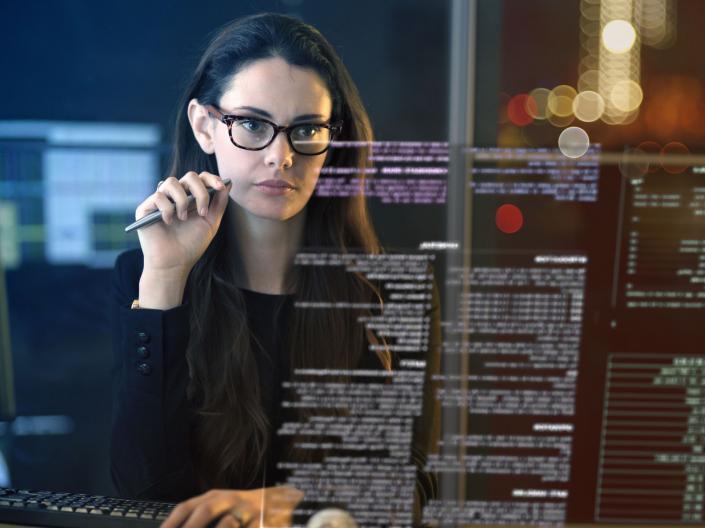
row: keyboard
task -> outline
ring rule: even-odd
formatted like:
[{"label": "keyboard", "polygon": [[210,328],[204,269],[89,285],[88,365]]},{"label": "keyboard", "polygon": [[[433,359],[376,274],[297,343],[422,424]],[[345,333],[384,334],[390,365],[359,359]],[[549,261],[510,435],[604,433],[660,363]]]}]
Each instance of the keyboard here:
[{"label": "keyboard", "polygon": [[42,491],[21,490],[9,488],[0,488],[0,522],[38,526],[79,528],[84,527],[107,528],[118,527],[151,528],[158,527],[174,507],[174,503],[115,498],[83,494]]}]

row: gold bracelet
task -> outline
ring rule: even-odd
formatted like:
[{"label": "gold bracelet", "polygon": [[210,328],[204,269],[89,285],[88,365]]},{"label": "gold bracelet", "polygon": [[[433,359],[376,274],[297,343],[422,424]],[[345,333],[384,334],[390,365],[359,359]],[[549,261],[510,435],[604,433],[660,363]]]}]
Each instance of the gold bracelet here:
[{"label": "gold bracelet", "polygon": [[129,308],[134,309],[139,309],[140,307],[139,303],[139,299],[134,299],[132,302],[131,307]]}]

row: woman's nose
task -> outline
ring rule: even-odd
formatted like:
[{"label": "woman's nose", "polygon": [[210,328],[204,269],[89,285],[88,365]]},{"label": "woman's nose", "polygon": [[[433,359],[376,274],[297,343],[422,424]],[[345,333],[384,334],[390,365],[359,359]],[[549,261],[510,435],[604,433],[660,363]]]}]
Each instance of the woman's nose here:
[{"label": "woman's nose", "polygon": [[290,168],[293,163],[293,158],[294,152],[289,143],[285,132],[280,132],[269,146],[265,150],[265,163],[269,166],[284,169]]}]

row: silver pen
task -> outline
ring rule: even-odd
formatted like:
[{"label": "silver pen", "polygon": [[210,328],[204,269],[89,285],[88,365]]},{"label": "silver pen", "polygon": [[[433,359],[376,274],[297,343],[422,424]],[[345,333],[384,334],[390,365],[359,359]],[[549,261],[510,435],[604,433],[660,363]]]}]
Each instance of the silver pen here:
[{"label": "silver pen", "polygon": [[[137,229],[151,225],[162,220],[162,213],[159,209],[153,212],[148,214],[126,227],[124,231],[127,233]],[[187,192],[188,200],[187,210],[195,201],[195,197]],[[214,188],[208,188],[209,201],[218,189]],[[226,187],[230,182],[230,178],[225,178],[221,181]],[[167,198],[173,202],[171,198]]]}]

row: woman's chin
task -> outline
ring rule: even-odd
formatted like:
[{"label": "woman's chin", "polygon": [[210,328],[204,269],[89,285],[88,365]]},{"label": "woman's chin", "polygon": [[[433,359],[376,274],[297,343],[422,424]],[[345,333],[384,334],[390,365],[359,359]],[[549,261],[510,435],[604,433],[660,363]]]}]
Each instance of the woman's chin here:
[{"label": "woman's chin", "polygon": [[271,204],[261,204],[242,206],[243,212],[251,216],[262,219],[278,221],[286,221],[297,215],[303,208],[293,207],[289,204]]}]

